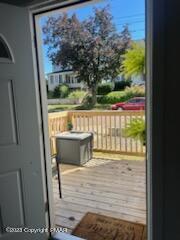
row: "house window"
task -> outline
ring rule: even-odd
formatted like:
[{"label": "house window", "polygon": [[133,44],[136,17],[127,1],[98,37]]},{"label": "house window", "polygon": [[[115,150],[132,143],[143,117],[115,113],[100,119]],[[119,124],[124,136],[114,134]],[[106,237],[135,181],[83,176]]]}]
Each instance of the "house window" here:
[{"label": "house window", "polygon": [[54,82],[54,76],[52,74],[50,77],[50,83],[53,84]]},{"label": "house window", "polygon": [[74,81],[72,74],[70,77],[70,82],[73,83],[74,83],[73,79]]},{"label": "house window", "polygon": [[76,76],[77,82],[78,83],[80,83],[81,82],[79,78],[77,77]]},{"label": "house window", "polygon": [[66,78],[65,76],[66,80],[66,83],[70,83],[70,75],[66,74]]},{"label": "house window", "polygon": [[58,85],[59,81],[59,75],[55,75],[55,81]]},{"label": "house window", "polygon": [[72,76],[72,82],[75,83],[76,83],[76,80],[74,76]]},{"label": "house window", "polygon": [[13,58],[9,48],[4,38],[0,35],[0,63],[11,63],[13,62]]},{"label": "house window", "polygon": [[62,83],[62,75],[59,75],[59,84]]}]

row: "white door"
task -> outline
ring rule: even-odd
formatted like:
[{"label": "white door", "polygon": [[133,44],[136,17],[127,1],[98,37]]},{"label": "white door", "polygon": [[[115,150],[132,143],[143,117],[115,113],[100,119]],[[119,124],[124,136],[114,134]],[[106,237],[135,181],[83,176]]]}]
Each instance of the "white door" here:
[{"label": "white door", "polygon": [[33,59],[32,55],[30,27],[28,9],[17,7],[5,4],[0,4],[0,240],[10,240],[47,239],[47,235],[38,233],[34,234],[26,233],[15,233],[12,231],[19,231],[13,227],[18,227],[20,231],[31,231],[30,228],[40,228],[48,226],[46,221],[47,213],[45,209],[46,196],[42,156],[41,145],[41,129],[38,114],[38,97],[35,78],[33,70]]}]

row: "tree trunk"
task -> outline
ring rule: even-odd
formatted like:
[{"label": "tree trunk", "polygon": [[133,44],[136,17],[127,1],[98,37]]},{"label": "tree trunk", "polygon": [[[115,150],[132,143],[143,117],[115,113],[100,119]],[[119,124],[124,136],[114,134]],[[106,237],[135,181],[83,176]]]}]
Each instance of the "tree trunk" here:
[{"label": "tree trunk", "polygon": [[89,89],[89,91],[92,97],[92,105],[94,106],[97,102],[97,98],[96,93],[97,95],[97,85],[94,86]]},{"label": "tree trunk", "polygon": [[97,86],[96,86],[92,88],[92,101],[93,107],[97,102],[97,95],[96,97],[97,91]]}]

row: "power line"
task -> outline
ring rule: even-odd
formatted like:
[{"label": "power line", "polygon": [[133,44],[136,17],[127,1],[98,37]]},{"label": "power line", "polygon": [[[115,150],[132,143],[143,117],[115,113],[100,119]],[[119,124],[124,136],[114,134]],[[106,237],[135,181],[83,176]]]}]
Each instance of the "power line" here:
[{"label": "power line", "polygon": [[128,25],[132,25],[136,23],[146,23],[143,21],[136,21],[129,23],[130,22],[118,23],[114,25],[116,26],[121,26]]},{"label": "power line", "polygon": [[138,29],[134,30],[130,30],[130,32],[138,32],[145,31],[145,29]]},{"label": "power line", "polygon": [[117,17],[113,17],[113,20],[117,20],[122,22],[126,21],[130,21],[143,20],[145,21],[145,17],[141,17],[129,18],[124,18],[122,19]]},{"label": "power line", "polygon": [[129,22],[142,21],[146,22],[145,21],[145,19],[144,18],[134,19],[130,19],[118,20],[117,18],[113,18],[113,21],[120,23]]},{"label": "power line", "polygon": [[145,19],[145,17],[141,16],[134,17],[130,18],[126,17],[128,18],[124,18],[121,20],[121,17],[115,16],[113,16],[113,19],[115,19],[122,21],[126,21],[127,19],[133,21],[134,20]]},{"label": "power line", "polygon": [[129,32],[135,32],[146,31],[144,30],[146,29],[143,28],[139,29],[129,30]]},{"label": "power line", "polygon": [[143,32],[141,31],[145,32],[145,29],[137,29],[133,30],[129,30],[130,33],[139,32]]},{"label": "power line", "polygon": [[117,18],[120,19],[132,18],[140,16],[143,17],[141,16],[145,16],[145,13],[141,13],[139,14],[135,14],[124,16],[123,16]]}]

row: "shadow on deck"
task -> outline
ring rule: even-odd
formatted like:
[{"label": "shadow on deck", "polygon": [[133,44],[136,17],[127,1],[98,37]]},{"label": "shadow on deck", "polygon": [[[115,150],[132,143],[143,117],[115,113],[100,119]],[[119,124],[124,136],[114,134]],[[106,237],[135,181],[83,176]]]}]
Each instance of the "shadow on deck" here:
[{"label": "shadow on deck", "polygon": [[139,223],[146,223],[146,188],[145,165],[145,161],[139,160],[140,161],[128,160],[117,160],[93,159],[86,164],[85,166],[81,167],[70,165],[61,164],[60,168],[61,170],[62,192],[62,199],[59,199],[58,185],[55,176],[53,180],[53,185],[55,204],[55,213],[56,217],[55,221],[57,226],[66,227],[70,233],[74,229],[77,224],[87,212],[91,212]]}]

